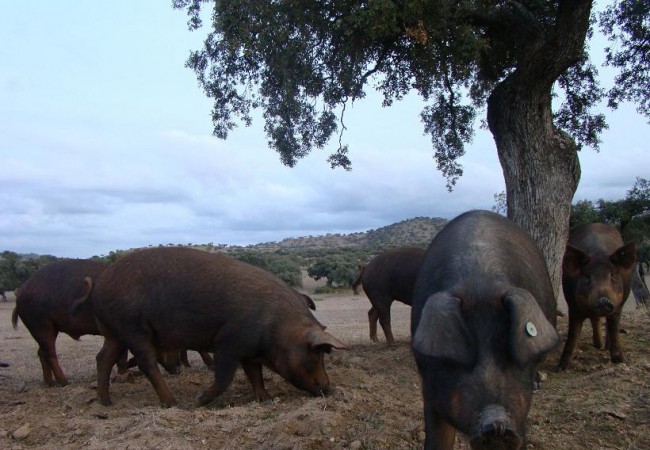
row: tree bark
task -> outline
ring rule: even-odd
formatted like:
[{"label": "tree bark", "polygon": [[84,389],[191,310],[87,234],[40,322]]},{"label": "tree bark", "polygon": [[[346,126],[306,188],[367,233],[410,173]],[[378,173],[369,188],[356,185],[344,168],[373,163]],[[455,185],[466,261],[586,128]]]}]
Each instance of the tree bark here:
[{"label": "tree bark", "polygon": [[541,35],[528,46],[530,50],[510,75],[496,86],[489,98],[487,114],[489,127],[494,137],[506,184],[508,217],[529,233],[537,243],[545,257],[556,297],[559,293],[561,281],[561,264],[568,238],[571,203],[580,178],[580,169],[577,144],[570,136],[553,125],[551,101],[553,84],[562,73],[579,60],[583,52],[592,4],[591,0],[568,0],[560,2],[557,15],[555,28],[546,35]]},{"label": "tree bark", "polygon": [[544,255],[557,299],[561,280],[561,263],[568,238],[571,203],[580,178],[580,167],[575,143],[569,136],[553,127],[551,116],[551,92],[532,93],[519,87],[517,82],[506,80],[494,90],[488,102],[488,122],[495,141],[506,184],[508,217],[529,233],[537,243]]}]

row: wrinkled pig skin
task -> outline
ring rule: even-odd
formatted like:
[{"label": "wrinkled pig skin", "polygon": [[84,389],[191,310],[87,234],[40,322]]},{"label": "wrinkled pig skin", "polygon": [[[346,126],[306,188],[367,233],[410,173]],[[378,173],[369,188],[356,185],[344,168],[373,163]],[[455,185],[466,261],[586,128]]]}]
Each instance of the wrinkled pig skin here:
[{"label": "wrinkled pig skin", "polygon": [[[622,309],[630,293],[632,274],[636,260],[636,249],[634,243],[624,244],[621,235],[616,229],[605,224],[596,223],[580,226],[571,232],[563,262],[562,288],[569,309],[569,329],[566,343],[557,370],[564,370],[568,367],[577,347],[583,323],[586,319],[590,319],[592,326],[593,345],[599,349],[609,347],[611,361],[615,363],[624,362],[624,356],[621,348],[619,329]],[[602,331],[602,321],[604,317],[606,321],[606,346],[603,342]]]},{"label": "wrinkled pig skin", "polygon": [[538,366],[559,341],[555,328],[556,302],[543,256],[531,238],[510,220],[489,211],[470,211],[449,222],[433,240],[427,252],[418,275],[413,298],[412,321],[412,348],[422,380],[426,434],[425,449],[452,450],[457,430],[468,436],[473,449],[503,449],[516,450],[526,448],[526,423]]},{"label": "wrinkled pig skin", "polygon": [[376,256],[364,267],[360,267],[359,275],[352,285],[356,295],[358,285],[361,284],[372,306],[368,313],[370,340],[377,342],[377,322],[379,322],[385,335],[388,344],[393,345],[395,341],[392,333],[390,308],[393,301],[397,300],[411,306],[411,299],[416,278],[426,250],[422,248],[412,247],[400,247],[386,251]]},{"label": "wrinkled pig skin", "polygon": [[138,365],[152,384],[163,406],[173,406],[176,402],[155,363],[155,349],[191,349],[203,352],[214,352],[214,382],[199,398],[200,405],[208,404],[231,384],[237,367],[241,364],[253,388],[254,397],[259,401],[270,400],[270,396],[264,387],[261,366],[267,366],[298,388],[316,395],[328,394],[331,388],[324,364],[324,354],[335,348],[346,348],[341,342],[324,331],[306,305],[304,297],[277,277],[261,269],[220,254],[214,254],[186,248],[157,248],[136,251],[121,258],[105,271],[97,281],[91,297],[93,309],[105,338],[104,344],[97,356],[98,396],[101,403],[108,406],[111,402],[109,392],[110,373],[120,354],[127,349],[135,355]]},{"label": "wrinkled pig skin", "polygon": [[51,386],[56,384],[64,386],[69,384],[58,361],[55,344],[59,332],[65,333],[74,339],[87,334],[96,335],[100,334],[89,304],[79,309],[75,315],[70,314],[71,307],[79,299],[88,295],[91,287],[85,282],[85,278],[96,279],[108,265],[94,260],[71,259],[52,262],[35,272],[20,288],[16,297],[16,305],[12,315],[12,321],[15,329],[19,317],[39,345],[38,354],[42,368],[44,382]]}]

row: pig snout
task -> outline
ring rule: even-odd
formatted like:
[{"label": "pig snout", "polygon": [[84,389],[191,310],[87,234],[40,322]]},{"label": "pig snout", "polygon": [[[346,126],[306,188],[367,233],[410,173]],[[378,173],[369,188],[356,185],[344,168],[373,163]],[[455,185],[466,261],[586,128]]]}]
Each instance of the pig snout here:
[{"label": "pig snout", "polygon": [[614,311],[615,307],[614,303],[608,298],[608,297],[604,296],[599,298],[596,304],[596,308],[595,308],[597,315],[601,316],[610,314]]},{"label": "pig snout", "polygon": [[477,450],[497,449],[510,450],[519,450],[522,445],[522,440],[513,427],[512,421],[503,407],[499,405],[491,405],[484,408],[480,415],[475,435],[471,439],[470,444],[472,449]]}]

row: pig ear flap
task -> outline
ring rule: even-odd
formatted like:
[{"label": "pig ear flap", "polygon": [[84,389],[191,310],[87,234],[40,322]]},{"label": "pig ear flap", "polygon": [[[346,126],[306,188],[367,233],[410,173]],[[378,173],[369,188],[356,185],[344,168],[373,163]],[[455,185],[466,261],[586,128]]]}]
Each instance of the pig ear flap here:
[{"label": "pig ear flap", "polygon": [[340,341],[319,327],[309,331],[307,336],[307,340],[312,349],[329,354],[333,348],[344,350],[348,350],[348,347]]},{"label": "pig ear flap", "polygon": [[626,270],[631,269],[636,262],[636,250],[635,243],[631,242],[621,247],[614,252],[609,258],[612,263]]},{"label": "pig ear flap", "polygon": [[439,292],[429,297],[422,310],[418,325],[413,336],[412,346],[415,352],[427,357],[449,360],[465,366],[471,366],[474,362],[475,356],[471,346],[472,338],[461,312],[461,300],[451,296],[445,292]]},{"label": "pig ear flap", "polygon": [[511,355],[520,368],[523,368],[532,362],[540,360],[544,354],[553,349],[561,341],[554,327],[545,316],[539,305],[531,293],[522,289],[512,289],[505,294],[503,300],[504,304],[509,311],[511,320],[509,340]]},{"label": "pig ear flap", "polygon": [[568,243],[563,260],[563,269],[566,274],[571,277],[575,277],[579,276],[581,272],[583,267],[589,263],[589,256],[584,252],[578,248]]}]

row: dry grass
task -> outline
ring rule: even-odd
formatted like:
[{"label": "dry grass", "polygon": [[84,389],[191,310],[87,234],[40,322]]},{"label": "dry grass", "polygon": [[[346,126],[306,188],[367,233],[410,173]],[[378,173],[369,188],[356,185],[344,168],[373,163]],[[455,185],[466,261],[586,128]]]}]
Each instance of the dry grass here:
[{"label": "dry grass", "polygon": [[[267,390],[276,398],[269,404],[255,404],[244,374],[240,372],[231,387],[209,408],[196,408],[195,398],[211,381],[211,374],[202,366],[197,354],[192,354],[193,367],[185,370],[182,375],[165,376],[180,405],[176,408],[162,409],[147,379],[138,374],[116,379],[111,389],[114,406],[103,407],[95,402],[94,380],[95,376],[94,358],[102,338],[87,336],[76,342],[65,336],[59,338],[60,359],[71,384],[64,388],[48,388],[42,384],[35,343],[22,324],[14,331],[9,320],[13,303],[0,303],[0,361],[11,363],[9,368],[0,368],[0,448],[12,449],[37,448],[93,449],[116,448],[330,449],[349,448],[380,449],[422,448],[423,428],[418,375],[409,350],[408,337],[409,308],[399,304],[393,305],[393,325],[398,345],[388,349],[384,343],[372,344],[367,337],[367,311],[369,304],[365,297],[333,296],[317,298],[317,315],[331,333],[350,345],[350,352],[335,351],[326,361],[329,375],[337,390],[328,398],[314,398],[296,389],[274,374],[265,371]],[[556,374],[551,370],[559,357],[559,348],[550,358],[546,366],[549,376],[544,388],[535,395],[529,419],[529,449],[650,449],[650,358],[648,354],[650,335],[650,318],[646,309],[627,312],[622,323],[628,333],[622,337],[628,363],[612,366],[607,354],[589,347],[588,325],[583,332],[580,353],[567,372]],[[29,431],[23,440],[14,440],[11,434],[28,423]],[[566,320],[560,317],[559,330],[566,337]],[[464,440],[458,439],[456,448],[468,448]]]}]

